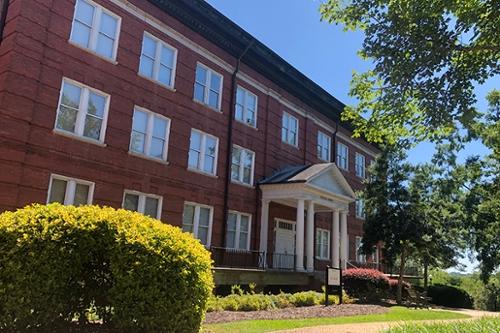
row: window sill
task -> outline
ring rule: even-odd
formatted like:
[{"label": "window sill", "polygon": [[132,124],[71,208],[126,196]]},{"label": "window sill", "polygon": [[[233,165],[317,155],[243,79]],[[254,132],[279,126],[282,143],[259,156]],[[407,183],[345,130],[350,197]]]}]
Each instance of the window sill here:
[{"label": "window sill", "polygon": [[239,120],[235,118],[235,121],[240,124],[245,125],[245,126],[254,130],[258,131],[258,128],[255,126],[251,125],[246,122]]},{"label": "window sill", "polygon": [[93,50],[86,48],[70,40],[68,40],[69,44],[75,47],[93,55],[114,65],[117,65],[118,63],[116,60],[116,58],[114,59],[109,58],[102,55],[98,53]]},{"label": "window sill", "polygon": [[282,140],[281,142],[286,145],[290,147],[294,148],[298,150],[300,150],[299,146],[297,145],[292,144]]},{"label": "window sill", "polygon": [[199,101],[194,98],[191,100],[196,103],[205,107],[206,108],[219,113],[221,114],[223,113],[221,109],[218,109],[214,108],[211,106],[203,102]]},{"label": "window sill", "polygon": [[69,138],[73,139],[87,143],[93,144],[102,147],[106,147],[108,146],[104,142],[84,137],[72,133],[57,129],[53,129],[53,133],[59,135]]},{"label": "window sill", "polygon": [[206,176],[217,179],[220,178],[215,174],[208,173],[200,170],[188,167],[187,170],[191,172]]},{"label": "window sill", "polygon": [[141,78],[160,86],[172,92],[176,92],[176,90],[174,86],[169,86],[159,81],[152,78],[146,76],[138,72],[137,75]]},{"label": "window sill", "polygon": [[135,152],[132,151],[128,151],[128,153],[131,157],[132,156],[158,163],[166,165],[170,165],[170,162],[145,155]]},{"label": "window sill", "polygon": [[327,258],[315,257],[316,260],[321,261],[328,261],[329,263],[330,259],[331,258]]},{"label": "window sill", "polygon": [[245,187],[252,189],[255,189],[255,186],[250,184],[244,183],[239,181],[231,180],[231,183]]}]

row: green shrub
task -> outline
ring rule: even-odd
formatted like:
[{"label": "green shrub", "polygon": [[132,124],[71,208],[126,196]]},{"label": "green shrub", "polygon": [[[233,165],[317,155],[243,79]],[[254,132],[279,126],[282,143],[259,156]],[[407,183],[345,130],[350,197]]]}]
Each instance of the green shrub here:
[{"label": "green shrub", "polygon": [[6,212],[0,215],[0,331],[31,332],[45,332],[67,327],[75,317],[84,323],[90,308],[106,325],[124,332],[198,332],[213,285],[210,255],[200,243],[179,229],[135,212],[90,206],[75,207],[52,204],[47,206],[35,205],[13,212]]},{"label": "green shrub", "polygon": [[352,296],[358,298],[363,301],[376,301],[385,297],[390,287],[389,284],[389,279],[381,272],[377,270],[356,268],[357,269],[348,269],[343,272],[343,279],[344,287],[347,293]]},{"label": "green shrub", "polygon": [[308,291],[306,292],[299,292],[292,295],[291,300],[292,303],[295,307],[312,306],[321,304],[321,299],[324,298],[324,295],[320,293],[312,291]]},{"label": "green shrub", "polygon": [[427,295],[431,298],[431,303],[438,305],[450,307],[461,308],[472,308],[473,304],[473,301],[470,295],[465,291],[461,289],[452,286],[440,285],[433,285],[428,287]]},{"label": "green shrub", "polygon": [[432,324],[421,324],[417,323],[407,324],[397,327],[393,327],[383,332],[386,333],[463,333],[485,333],[500,332],[500,317],[494,317],[492,318],[484,318],[477,320],[465,322],[440,323]]}]

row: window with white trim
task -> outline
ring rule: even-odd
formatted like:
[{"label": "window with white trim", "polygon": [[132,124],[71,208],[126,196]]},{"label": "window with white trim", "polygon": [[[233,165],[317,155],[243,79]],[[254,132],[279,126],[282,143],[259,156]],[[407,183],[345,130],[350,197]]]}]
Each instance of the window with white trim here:
[{"label": "window with white trim", "polygon": [[218,138],[198,130],[192,129],[191,131],[189,155],[188,158],[188,167],[189,169],[201,171],[210,174],[215,175],[216,173],[218,150]]},{"label": "window with white trim", "polygon": [[167,160],[168,142],[170,127],[170,119],[142,108],[136,106],[134,110],[130,144],[130,151],[150,157],[165,161]]},{"label": "window with white trim", "polygon": [[159,219],[161,218],[162,204],[162,197],[156,195],[143,193],[135,191],[125,190],[124,195],[122,207],[127,210],[136,211],[140,213],[153,218]]},{"label": "window with white trim", "polygon": [[355,170],[356,176],[360,177],[361,178],[365,178],[366,174],[365,157],[365,156],[361,154],[356,152],[355,157]]},{"label": "window with white trim", "polygon": [[196,69],[194,89],[194,100],[202,103],[216,110],[220,110],[221,106],[222,87],[223,79],[222,75],[217,73],[206,66],[198,62]]},{"label": "window with white trim", "polygon": [[356,262],[361,263],[365,263],[366,261],[366,255],[362,253],[361,249],[362,245],[362,237],[358,236],[356,236],[355,239],[356,257]]},{"label": "window with white trim", "polygon": [[70,37],[70,41],[84,48],[91,50],[99,55],[114,61],[116,58],[121,21],[120,17],[99,5],[89,0],[77,0],[76,3],[71,33]]},{"label": "window with white trim", "polygon": [[50,180],[47,202],[48,203],[58,202],[65,205],[72,205],[76,206],[92,204],[93,193],[94,189],[94,183],[88,181],[52,174]]},{"label": "window with white trim", "polygon": [[235,119],[249,126],[256,127],[257,107],[257,96],[246,89],[238,85],[236,95],[235,115]]},{"label": "window with white trim", "polygon": [[255,153],[254,152],[235,145],[233,145],[232,154],[231,177],[233,182],[241,183],[249,185],[253,184],[254,171],[254,167]]},{"label": "window with white trim", "polygon": [[330,258],[330,231],[328,230],[317,228],[316,231],[316,247],[315,252],[316,258],[320,259],[327,260]]},{"label": "window with white trim", "polygon": [[143,38],[139,69],[139,74],[149,78],[171,88],[174,88],[175,73],[177,50],[166,43],[146,32],[145,32]]},{"label": "window with white trim", "polygon": [[365,216],[364,199],[360,198],[355,200],[355,212],[356,218],[363,219],[365,219]]},{"label": "window with white trim", "polygon": [[55,126],[55,129],[61,131],[100,142],[104,141],[105,132],[110,96],[80,83],[64,78],[62,82],[62,85]]},{"label": "window with white trim", "polygon": [[229,212],[228,217],[226,233],[226,247],[229,248],[244,250],[249,250],[250,246],[251,215],[237,212]]},{"label": "window with white trim", "polygon": [[213,207],[201,205],[193,203],[184,203],[183,220],[182,227],[183,231],[192,233],[195,237],[199,239],[205,246],[209,247],[211,243],[211,237],[213,214]]},{"label": "window with white trim", "polygon": [[318,131],[317,143],[318,157],[320,159],[324,161],[329,162],[331,158],[331,137],[324,133],[320,131]]},{"label": "window with white trim", "polygon": [[339,143],[337,143],[337,155],[336,159],[338,167],[344,170],[348,170],[348,148],[345,144]]},{"label": "window with white trim", "polygon": [[283,112],[282,123],[282,141],[289,144],[294,146],[298,146],[298,127],[299,123],[297,118],[285,112]]}]

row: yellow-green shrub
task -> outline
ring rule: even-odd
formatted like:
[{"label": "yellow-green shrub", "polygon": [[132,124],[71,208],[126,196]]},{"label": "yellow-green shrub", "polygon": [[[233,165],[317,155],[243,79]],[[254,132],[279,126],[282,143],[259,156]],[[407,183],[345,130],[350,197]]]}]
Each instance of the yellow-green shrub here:
[{"label": "yellow-green shrub", "polygon": [[88,310],[91,306],[104,323],[123,332],[198,332],[213,285],[210,255],[200,243],[179,229],[135,212],[92,206],[75,207],[53,204],[30,206],[14,212],[0,214],[0,330],[22,332],[43,332],[67,326],[75,317],[84,322]]}]

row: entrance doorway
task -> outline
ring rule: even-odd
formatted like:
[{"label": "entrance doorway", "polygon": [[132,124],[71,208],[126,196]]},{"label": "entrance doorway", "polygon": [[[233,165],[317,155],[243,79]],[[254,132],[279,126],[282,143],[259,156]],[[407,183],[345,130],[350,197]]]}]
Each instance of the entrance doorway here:
[{"label": "entrance doorway", "polygon": [[273,268],[278,269],[288,269],[293,270],[295,263],[295,229],[296,225],[295,222],[277,219],[275,221],[275,250],[273,256]]}]

